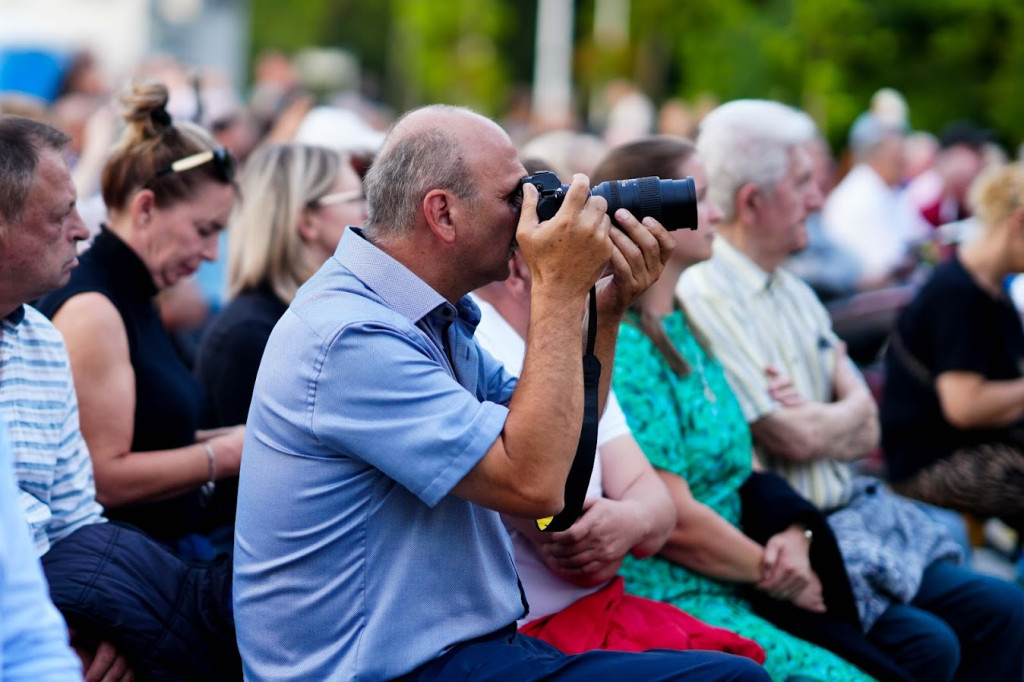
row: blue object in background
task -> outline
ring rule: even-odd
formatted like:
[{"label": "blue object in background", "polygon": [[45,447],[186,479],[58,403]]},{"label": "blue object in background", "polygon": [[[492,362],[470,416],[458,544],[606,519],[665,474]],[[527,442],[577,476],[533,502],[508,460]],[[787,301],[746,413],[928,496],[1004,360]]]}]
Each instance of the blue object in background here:
[{"label": "blue object in background", "polygon": [[0,48],[0,93],[15,92],[34,96],[51,103],[57,96],[68,60],[67,53],[41,48],[20,47]]}]

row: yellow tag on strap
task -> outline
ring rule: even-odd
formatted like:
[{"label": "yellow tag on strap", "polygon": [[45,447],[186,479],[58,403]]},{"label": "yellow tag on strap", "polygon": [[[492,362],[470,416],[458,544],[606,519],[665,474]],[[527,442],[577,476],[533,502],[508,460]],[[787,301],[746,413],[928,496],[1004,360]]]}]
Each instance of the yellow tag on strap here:
[{"label": "yellow tag on strap", "polygon": [[540,519],[536,519],[536,525],[540,531],[544,531],[550,524],[554,520],[554,516],[551,516]]}]

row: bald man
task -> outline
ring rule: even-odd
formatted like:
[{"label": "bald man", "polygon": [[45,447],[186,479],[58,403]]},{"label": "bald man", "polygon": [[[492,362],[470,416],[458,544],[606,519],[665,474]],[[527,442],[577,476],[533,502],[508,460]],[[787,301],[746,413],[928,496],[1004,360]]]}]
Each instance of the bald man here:
[{"label": "bald man", "polygon": [[[444,679],[764,679],[762,670],[747,660],[709,652],[591,653],[574,658],[516,632],[515,623],[527,610],[500,513],[533,519],[558,513],[583,414],[581,327],[588,290],[598,282],[597,356],[610,369],[618,323],[629,302],[659,276],[673,241],[657,222],[616,215],[624,230],[612,230],[603,199],[589,197],[586,177],[575,178],[560,211],[549,221],[537,222],[535,187],[519,188],[525,173],[510,139],[497,124],[467,110],[434,105],[408,114],[394,125],[365,181],[370,216],[364,229],[349,227],[332,259],[302,288],[270,337],[256,382],[241,472],[235,548],[235,613],[246,679],[301,680]],[[509,259],[516,245],[535,274],[525,368],[518,382],[472,340],[480,312],[466,294],[509,273]],[[596,281],[608,263],[613,276]]]}]

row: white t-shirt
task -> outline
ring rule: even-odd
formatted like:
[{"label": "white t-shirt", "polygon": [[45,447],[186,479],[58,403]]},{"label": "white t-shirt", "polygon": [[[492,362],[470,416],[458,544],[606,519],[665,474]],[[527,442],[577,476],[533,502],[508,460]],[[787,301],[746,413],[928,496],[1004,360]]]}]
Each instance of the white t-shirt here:
[{"label": "white t-shirt", "polygon": [[931,229],[904,193],[889,187],[878,173],[866,164],[859,164],[853,168],[828,197],[823,208],[822,218],[826,233],[839,245],[857,257],[864,277],[871,279],[887,276],[901,263],[914,243],[928,237]]},{"label": "white t-shirt", "polygon": [[[605,587],[581,587],[558,578],[548,569],[530,541],[513,528],[509,529],[514,548],[516,567],[530,607],[529,615],[519,623],[526,623],[558,612],[580,599]],[[474,337],[486,351],[505,365],[507,371],[516,376],[520,374],[525,353],[525,342],[493,307],[478,297],[473,298],[481,310],[482,318]],[[601,446],[630,433],[625,417],[614,394],[609,391],[606,407],[599,423],[598,440],[599,456]],[[587,493],[587,498],[603,496],[601,457],[597,456]]]}]

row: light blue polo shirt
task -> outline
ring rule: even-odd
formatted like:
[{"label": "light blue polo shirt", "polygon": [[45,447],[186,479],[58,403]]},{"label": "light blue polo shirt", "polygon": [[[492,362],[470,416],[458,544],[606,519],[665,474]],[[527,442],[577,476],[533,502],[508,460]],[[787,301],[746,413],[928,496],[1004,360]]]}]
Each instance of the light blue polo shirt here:
[{"label": "light blue polo shirt", "polygon": [[347,229],[334,256],[301,289],[269,339],[255,385],[242,461],[236,528],[234,594],[236,626],[246,677],[250,680],[368,680],[403,675],[461,642],[497,631],[523,616],[525,609],[514,566],[510,540],[497,513],[448,494],[476,464],[502,431],[516,380],[472,340],[480,312],[467,297],[454,307],[414,274],[366,240],[358,228]]}]

